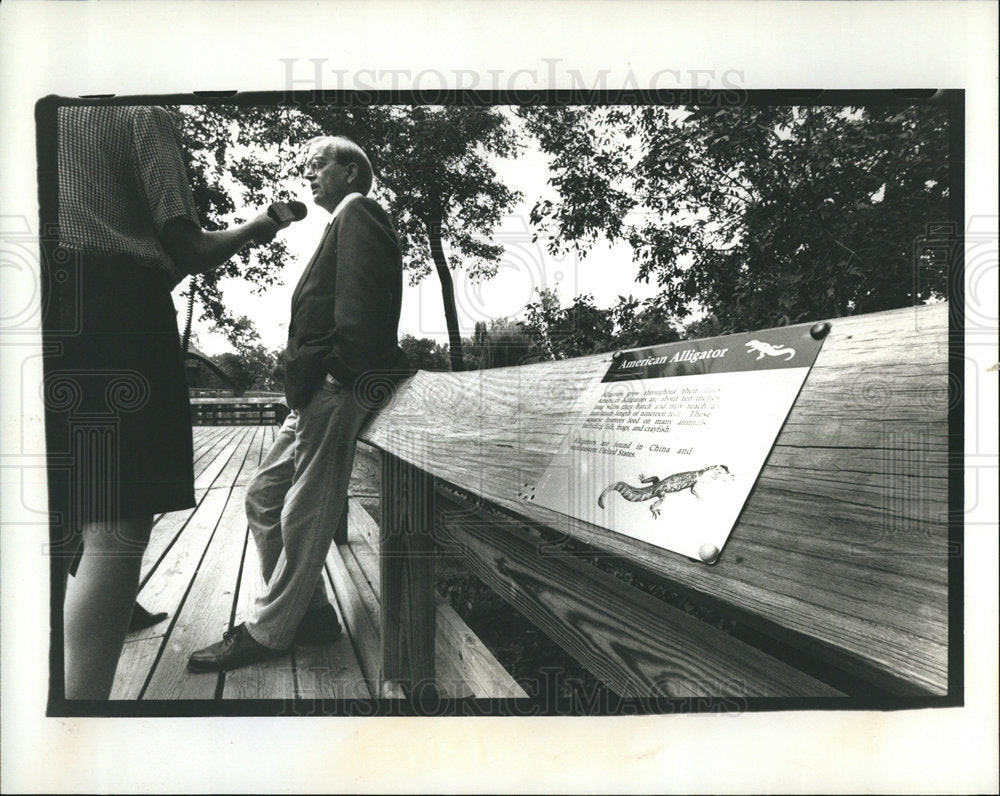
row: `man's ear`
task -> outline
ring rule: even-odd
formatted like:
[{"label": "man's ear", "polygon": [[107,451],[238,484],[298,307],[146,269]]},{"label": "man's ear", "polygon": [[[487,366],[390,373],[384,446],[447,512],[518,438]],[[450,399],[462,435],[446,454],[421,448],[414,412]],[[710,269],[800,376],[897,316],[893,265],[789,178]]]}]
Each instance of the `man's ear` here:
[{"label": "man's ear", "polygon": [[349,184],[356,181],[359,171],[358,163],[350,162],[345,165],[345,167],[347,174],[347,181]]}]

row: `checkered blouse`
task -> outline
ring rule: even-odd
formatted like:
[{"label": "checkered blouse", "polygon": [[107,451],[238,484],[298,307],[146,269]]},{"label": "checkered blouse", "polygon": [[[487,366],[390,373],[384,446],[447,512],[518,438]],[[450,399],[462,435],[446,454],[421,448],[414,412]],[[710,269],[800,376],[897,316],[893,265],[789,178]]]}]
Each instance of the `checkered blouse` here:
[{"label": "checkered blouse", "polygon": [[165,269],[174,285],[184,276],[159,240],[165,222],[180,217],[199,223],[173,120],[163,108],[139,106],[60,107],[58,121],[59,236],[63,246],[93,254],[128,255],[141,262]]}]

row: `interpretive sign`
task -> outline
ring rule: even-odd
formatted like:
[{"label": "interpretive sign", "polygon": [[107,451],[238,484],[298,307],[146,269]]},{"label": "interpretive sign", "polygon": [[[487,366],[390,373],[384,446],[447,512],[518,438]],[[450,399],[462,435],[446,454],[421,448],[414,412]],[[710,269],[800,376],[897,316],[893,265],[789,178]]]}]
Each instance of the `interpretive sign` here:
[{"label": "interpretive sign", "polygon": [[721,552],[830,327],[826,324],[787,327],[625,351],[615,355],[604,377],[581,397],[581,419],[566,438],[530,497],[533,502],[604,528],[712,564]]}]

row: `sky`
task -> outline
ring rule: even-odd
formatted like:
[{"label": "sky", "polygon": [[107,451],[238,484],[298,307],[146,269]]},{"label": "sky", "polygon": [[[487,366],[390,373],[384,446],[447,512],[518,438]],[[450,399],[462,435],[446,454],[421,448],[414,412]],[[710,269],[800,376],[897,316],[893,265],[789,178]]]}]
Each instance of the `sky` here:
[{"label": "sky", "polygon": [[[582,257],[574,253],[554,257],[545,250],[544,237],[533,244],[529,213],[533,204],[541,198],[556,199],[555,190],[548,186],[548,158],[525,136],[526,149],[514,160],[494,159],[494,164],[501,181],[522,193],[522,199],[498,227],[493,240],[504,244],[505,253],[494,278],[477,282],[468,279],[462,269],[452,271],[461,336],[472,337],[476,321],[490,321],[500,317],[517,318],[542,288],[557,289],[564,306],[579,294],[592,294],[598,307],[611,307],[622,294],[644,299],[657,293],[655,284],[636,283],[632,252],[628,245],[599,242]],[[254,294],[253,286],[240,279],[224,279],[220,284],[224,300],[235,316],[245,315],[252,318],[263,343],[268,349],[282,348],[286,340],[291,295],[299,277],[312,255],[330,216],[314,204],[305,181],[297,180],[286,186],[310,209],[306,218],[281,233],[291,256],[281,274],[282,284],[271,286],[261,295]],[[429,338],[445,345],[448,339],[438,276],[433,271],[416,286],[410,286],[405,274],[399,333]],[[196,306],[193,326],[199,350],[211,355],[233,350],[228,341],[207,322],[196,319],[200,312]],[[183,280],[174,291],[174,301],[183,324],[188,280]]]}]

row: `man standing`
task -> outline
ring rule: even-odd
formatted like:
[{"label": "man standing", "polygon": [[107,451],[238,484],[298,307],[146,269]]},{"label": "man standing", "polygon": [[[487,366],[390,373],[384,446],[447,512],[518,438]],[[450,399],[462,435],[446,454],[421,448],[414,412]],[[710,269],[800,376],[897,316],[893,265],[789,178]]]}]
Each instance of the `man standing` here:
[{"label": "man standing", "polygon": [[225,634],[222,641],[190,655],[188,666],[191,671],[217,671],[242,667],[282,653],[294,643],[333,640],[341,631],[335,608],[328,602],[321,568],[345,510],[357,435],[369,409],[358,400],[363,376],[372,371],[402,371],[407,362],[396,341],[402,290],[401,254],[397,235],[385,211],[367,196],[374,180],[367,155],[353,142],[343,137],[319,137],[307,143],[304,178],[309,182],[315,203],[333,215],[318,248],[293,293],[289,337],[284,356],[286,394],[291,411],[249,487],[246,500],[247,516],[257,547],[266,588],[256,604],[253,617]]},{"label": "man standing", "polygon": [[[109,695],[135,600],[143,554],[155,514],[194,506],[191,421],[176,319],[169,291],[184,276],[221,264],[246,245],[270,241],[281,226],[265,213],[231,229],[213,232],[201,229],[172,117],[161,107],[83,105],[57,108],[55,166],[58,178],[58,239],[47,253],[43,267],[46,425],[54,563],[54,594],[60,597],[63,583],[63,657],[65,696],[69,699],[106,699]],[[67,584],[67,570],[75,574]]]}]

